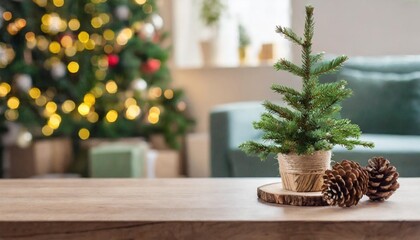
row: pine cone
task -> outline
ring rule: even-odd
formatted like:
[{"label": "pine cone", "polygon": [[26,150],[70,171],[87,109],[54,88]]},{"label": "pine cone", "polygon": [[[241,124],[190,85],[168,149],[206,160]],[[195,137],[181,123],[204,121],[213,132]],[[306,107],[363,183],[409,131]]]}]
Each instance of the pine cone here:
[{"label": "pine cone", "polygon": [[368,172],[369,178],[368,191],[366,195],[373,201],[383,201],[387,199],[399,188],[399,184],[397,181],[399,174],[396,169],[396,167],[390,164],[389,160],[382,157],[374,157],[368,160],[368,165],[366,169]]},{"label": "pine cone", "polygon": [[357,204],[359,201],[367,191],[368,187],[368,176],[367,171],[363,168],[357,163],[349,160],[344,160],[340,163],[336,163],[332,168],[332,170],[326,170],[323,177],[324,181],[322,188],[322,192],[324,200],[330,205],[337,205],[341,207],[349,207]]}]

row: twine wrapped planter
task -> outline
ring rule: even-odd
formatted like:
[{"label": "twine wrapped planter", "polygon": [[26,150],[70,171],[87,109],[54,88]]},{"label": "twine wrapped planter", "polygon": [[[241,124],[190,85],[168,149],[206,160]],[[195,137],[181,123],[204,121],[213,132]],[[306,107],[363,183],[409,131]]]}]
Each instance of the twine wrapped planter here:
[{"label": "twine wrapped planter", "polygon": [[323,179],[322,177],[325,171],[330,168],[331,156],[331,151],[318,151],[314,153],[309,155],[285,154],[278,154],[279,168],[280,173],[282,180],[282,184],[284,189],[297,192],[315,192],[320,191],[323,183]]}]

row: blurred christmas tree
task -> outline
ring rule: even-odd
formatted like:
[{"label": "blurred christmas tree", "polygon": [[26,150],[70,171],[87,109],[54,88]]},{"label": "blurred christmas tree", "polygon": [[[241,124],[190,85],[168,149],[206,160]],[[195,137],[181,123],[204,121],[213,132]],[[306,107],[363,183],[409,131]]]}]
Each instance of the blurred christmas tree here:
[{"label": "blurred christmas tree", "polygon": [[162,31],[163,21],[158,14],[156,1],[152,0],[34,0],[32,1],[1,1],[0,6],[0,81],[0,114],[8,121],[15,121],[22,124],[36,136],[70,136],[84,140],[93,137],[112,138],[134,136],[148,136],[154,133],[163,133],[168,144],[175,148],[179,147],[177,139],[186,132],[192,121],[185,114],[186,104],[182,99],[183,95],[182,91],[169,88],[171,79],[167,64],[169,50],[163,47],[166,34]]}]

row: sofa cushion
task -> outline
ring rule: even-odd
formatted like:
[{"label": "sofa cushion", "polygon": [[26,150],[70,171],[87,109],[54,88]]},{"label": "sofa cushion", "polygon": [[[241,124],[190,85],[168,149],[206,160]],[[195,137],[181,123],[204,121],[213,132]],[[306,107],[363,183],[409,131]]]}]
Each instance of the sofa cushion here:
[{"label": "sofa cushion", "polygon": [[[392,56],[370,57],[351,57],[344,65],[344,69],[350,69],[357,70],[374,72],[391,73],[408,73],[420,71],[420,56],[416,55],[409,56]],[[328,57],[332,59],[332,56]]]},{"label": "sofa cushion", "polygon": [[400,176],[407,177],[420,177],[420,136],[395,135],[375,134],[364,134],[360,139],[367,141],[371,141],[375,143],[375,149],[364,148],[359,146],[350,151],[340,146],[336,146],[333,151],[332,161],[338,162],[344,159],[349,159],[358,162],[363,166],[367,166],[367,160],[375,156],[383,156],[389,159],[392,164],[396,166]]},{"label": "sofa cushion", "polygon": [[342,117],[351,119],[354,123],[358,124],[364,133],[398,134],[409,135],[420,135],[420,72],[415,72],[407,74],[368,72],[356,70],[344,69],[338,75],[338,79],[342,79],[347,80],[349,88],[353,89],[353,96],[343,101],[342,106]]},{"label": "sofa cushion", "polygon": [[258,157],[249,156],[245,154],[242,150],[237,148],[229,150],[229,157],[232,174],[232,177],[279,177],[279,165],[277,160],[274,154],[269,156],[265,161],[261,161]]}]

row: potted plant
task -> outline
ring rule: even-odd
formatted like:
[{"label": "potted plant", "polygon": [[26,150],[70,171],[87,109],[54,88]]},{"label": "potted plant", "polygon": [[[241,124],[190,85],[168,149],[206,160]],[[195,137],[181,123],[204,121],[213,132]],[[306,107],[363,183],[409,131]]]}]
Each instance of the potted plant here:
[{"label": "potted plant", "polygon": [[221,0],[203,0],[201,5],[200,14],[200,18],[206,28],[208,36],[200,42],[203,56],[204,65],[215,65],[216,61],[215,50],[216,52],[216,41],[220,20],[225,7]]},{"label": "potted plant", "polygon": [[248,47],[250,44],[250,38],[248,33],[245,28],[242,24],[239,24],[238,26],[239,38],[239,50],[238,48],[240,64],[245,64],[247,60],[247,55]]},{"label": "potted plant", "polygon": [[303,83],[302,90],[298,91],[283,85],[273,84],[271,90],[283,95],[283,99],[289,107],[282,106],[268,101],[262,103],[266,110],[262,115],[260,120],[254,123],[254,128],[264,131],[262,138],[264,142],[248,141],[239,146],[248,154],[259,156],[263,161],[272,153],[277,154],[283,188],[287,190],[302,192],[320,191],[323,182],[322,177],[326,169],[330,167],[331,150],[336,144],[351,149],[358,145],[366,147],[374,147],[373,143],[358,140],[361,134],[360,128],[347,119],[340,119],[339,114],[341,109],[339,102],[351,96],[352,91],[346,87],[346,80],[330,83],[319,83],[319,75],[336,71],[347,60],[347,56],[340,56],[330,61],[322,61],[323,53],[312,54],[312,39],[314,32],[313,6],[306,6],[306,19],[303,38],[300,37],[289,28],[278,26],[276,31],[302,48],[302,65],[299,66],[285,59],[280,59],[274,66],[277,71],[281,70],[289,72],[300,77]]}]

